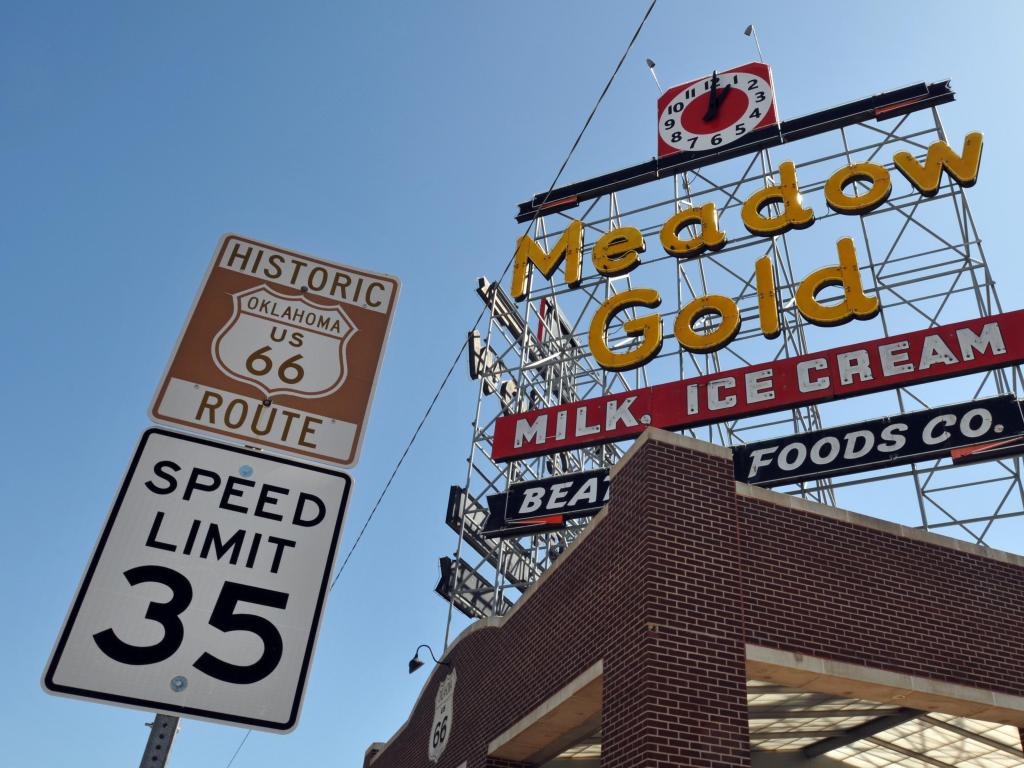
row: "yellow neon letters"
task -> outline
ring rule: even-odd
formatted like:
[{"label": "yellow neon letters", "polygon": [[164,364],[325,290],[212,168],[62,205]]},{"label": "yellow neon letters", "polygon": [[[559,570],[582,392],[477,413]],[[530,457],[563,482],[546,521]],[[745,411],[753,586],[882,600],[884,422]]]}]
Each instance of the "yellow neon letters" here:
[{"label": "yellow neon letters", "polygon": [[929,146],[924,165],[920,165],[910,152],[899,152],[894,155],[893,160],[896,167],[921,194],[927,197],[932,197],[937,193],[943,170],[963,187],[969,187],[975,184],[978,174],[983,145],[983,135],[979,132],[971,132],[965,137],[963,151],[959,156],[944,142],[935,142]]},{"label": "yellow neon letters", "polygon": [[[882,166],[868,162],[851,165],[837,171],[827,181],[824,190],[826,204],[834,211],[845,214],[863,214],[875,209],[886,201],[891,193],[891,181],[888,171]],[[845,190],[845,186],[858,181],[871,182],[871,187],[865,193],[849,196]]]},{"label": "yellow neon letters", "polygon": [[[780,185],[766,187],[756,192],[745,201],[742,208],[741,217],[745,226],[751,234],[767,236],[782,234],[792,229],[801,229],[810,226],[814,220],[814,213],[812,209],[804,207],[797,180],[795,166],[792,162],[786,161],[779,165]],[[763,214],[764,209],[774,204],[782,204],[782,211],[776,215],[768,217]]]},{"label": "yellow neon letters", "polygon": [[[865,320],[875,316],[881,308],[878,297],[869,297],[864,293],[852,238],[844,238],[838,241],[839,266],[826,267],[815,271],[804,280],[797,289],[796,298],[797,309],[805,319],[817,325],[832,326],[843,324],[855,318]],[[817,295],[820,291],[831,286],[843,286],[844,298],[839,303],[826,305],[818,302]]]},{"label": "yellow neon letters", "polygon": [[765,256],[758,259],[755,263],[755,280],[758,298],[759,316],[761,330],[764,336],[769,339],[775,339],[780,333],[780,324],[778,303],[772,262],[769,257]]},{"label": "yellow neon letters", "polygon": [[[738,307],[733,300],[721,295],[707,295],[698,298],[686,305],[678,314],[674,326],[674,335],[684,349],[695,352],[710,353],[722,348],[732,341],[740,330],[740,319]],[[720,321],[718,327],[706,333],[698,333],[693,326],[697,321],[715,314],[719,315]]]},{"label": "yellow neon letters", "polygon": [[[866,320],[875,316],[881,307],[877,297],[868,297],[864,291],[852,239],[844,238],[837,243],[839,266],[824,267],[812,273],[796,288],[796,308],[804,318],[817,326],[835,326],[857,319]],[[632,289],[612,296],[595,312],[589,331],[589,346],[595,361],[607,370],[629,370],[646,364],[660,352],[663,343],[661,317],[656,313],[624,321],[622,327],[628,336],[639,337],[640,344],[625,352],[613,352],[606,337],[615,314],[633,307],[641,306],[656,309],[662,300],[654,289]],[[741,319],[736,301],[721,295],[705,295],[695,299],[683,307],[675,318],[673,332],[681,347],[691,352],[712,353],[729,344],[740,331]],[[781,318],[772,262],[768,256],[756,260],[754,278],[757,290],[760,327],[765,338],[775,338],[781,333]],[[837,303],[823,304],[816,298],[823,289],[836,286],[843,287],[843,299]],[[719,317],[718,327],[701,326],[700,321],[713,314]]]},{"label": "yellow neon letters", "polygon": [[625,352],[613,352],[608,345],[607,331],[612,318],[616,313],[632,307],[641,306],[654,309],[660,305],[660,297],[654,289],[632,289],[612,296],[597,310],[592,320],[589,332],[589,346],[595,361],[606,370],[630,370],[643,365],[658,354],[662,345],[662,329],[660,317],[657,313],[624,321],[622,327],[629,336],[641,338],[641,342],[635,347]]},{"label": "yellow neon letters", "polygon": [[606,275],[615,275],[628,273],[640,264],[639,254],[645,251],[645,242],[641,232],[633,227],[623,227],[608,232],[597,240],[593,248],[592,258],[596,270],[600,273]]},{"label": "yellow neon letters", "polygon": [[570,287],[575,287],[581,281],[583,240],[583,223],[574,219],[562,234],[552,251],[548,253],[528,235],[523,235],[518,239],[515,253],[512,280],[512,297],[518,301],[526,296],[526,288],[531,264],[535,265],[546,278],[550,278],[561,262],[565,260],[565,282]]},{"label": "yellow neon letters", "polygon": [[[714,204],[710,203],[694,208],[685,209],[678,212],[665,223],[661,231],[660,239],[665,252],[675,256],[693,258],[707,251],[718,251],[726,244],[726,235],[718,228],[718,215]],[[698,225],[701,230],[693,237],[686,240],[680,239],[679,232],[688,225]]]},{"label": "yellow neon letters", "polygon": [[[590,350],[596,362],[604,369],[622,371],[642,366],[657,356],[663,344],[662,318],[657,312],[618,321],[617,314],[637,307],[658,308],[661,300],[655,289],[633,288],[611,296],[594,314],[589,331]],[[833,327],[857,319],[870,319],[880,311],[880,299],[865,292],[852,238],[842,238],[837,242],[838,263],[817,269],[795,287],[795,308],[810,324]],[[894,154],[894,166],[923,197],[935,196],[945,174],[950,181],[967,188],[977,181],[983,145],[982,133],[967,133],[959,154],[943,141],[930,144],[922,161],[907,151]],[[814,210],[803,203],[793,162],[782,162],[778,169],[779,183],[756,190],[742,203],[740,214],[745,228],[754,235],[769,237],[814,224]],[[582,280],[583,222],[573,220],[549,252],[528,235],[518,238],[513,264],[512,297],[518,301],[526,297],[533,266],[549,280],[561,266],[567,287],[577,287]],[[673,332],[683,349],[708,354],[729,344],[739,334],[741,319],[736,301],[720,295],[704,295],[684,306],[674,320]],[[893,192],[893,176],[882,162],[866,161],[839,168],[824,182],[824,200],[830,210],[846,215],[864,215],[884,204]],[[722,249],[729,239],[720,226],[715,204],[705,202],[675,213],[662,225],[658,238],[666,254],[684,260]],[[642,231],[626,225],[603,234],[594,245],[591,254],[596,272],[607,277],[625,275],[640,265],[646,245]],[[784,322],[772,259],[765,255],[755,260],[753,282],[756,291],[760,331],[769,340],[780,335]],[[633,344],[614,351],[608,340],[609,327],[621,329]],[[828,288],[841,288],[842,296],[824,303],[818,297]],[[717,324],[700,321],[717,315]]]}]

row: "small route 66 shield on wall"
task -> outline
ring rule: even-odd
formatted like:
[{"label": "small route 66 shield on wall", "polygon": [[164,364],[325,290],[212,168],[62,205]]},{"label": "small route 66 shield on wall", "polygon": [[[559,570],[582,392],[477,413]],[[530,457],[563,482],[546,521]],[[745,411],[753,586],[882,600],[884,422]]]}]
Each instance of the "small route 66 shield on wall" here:
[{"label": "small route 66 shield on wall", "polygon": [[159,423],[188,427],[342,466],[352,466],[356,461],[399,289],[396,277],[338,264],[236,235],[226,235],[219,245],[150,410],[152,418]]},{"label": "small route 66 shield on wall", "polygon": [[428,756],[431,762],[438,762],[451,737],[453,713],[453,701],[456,678],[456,672],[453,668],[450,674],[441,681],[435,696],[435,710],[430,732],[428,747]]}]

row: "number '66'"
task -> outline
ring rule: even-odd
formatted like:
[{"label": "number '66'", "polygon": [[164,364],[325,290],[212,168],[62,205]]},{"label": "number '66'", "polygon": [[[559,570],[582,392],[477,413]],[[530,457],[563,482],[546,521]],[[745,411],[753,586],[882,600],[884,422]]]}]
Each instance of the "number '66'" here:
[{"label": "number '66'", "polygon": [[[245,362],[246,369],[255,376],[264,376],[272,370],[273,362],[267,354],[272,348],[267,344],[251,353]],[[277,371],[279,377],[284,383],[294,384],[300,381],[304,376],[304,370],[297,362],[302,359],[302,354],[297,354],[282,362]]]}]

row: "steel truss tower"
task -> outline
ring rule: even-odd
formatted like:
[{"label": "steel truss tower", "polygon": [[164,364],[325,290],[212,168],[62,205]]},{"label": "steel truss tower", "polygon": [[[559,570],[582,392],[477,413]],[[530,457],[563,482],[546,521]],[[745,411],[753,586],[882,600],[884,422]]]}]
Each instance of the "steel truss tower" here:
[{"label": "steel truss tower", "polygon": [[[492,539],[481,535],[488,497],[514,482],[612,466],[627,444],[612,444],[501,464],[490,459],[496,417],[788,357],[1003,311],[965,192],[946,177],[937,195],[925,198],[894,169],[893,154],[906,150],[923,162],[929,144],[944,139],[959,153],[964,137],[945,135],[936,104],[953,99],[945,83],[947,98],[922,101],[911,109],[875,109],[822,130],[755,149],[639,183],[613,178],[564,204],[557,191],[533,225],[535,239],[549,250],[573,218],[585,225],[584,278],[577,288],[568,289],[557,272],[549,282],[534,271],[524,301],[513,302],[503,286],[481,278],[476,290],[488,309],[469,337],[469,369],[480,385],[466,478],[451,489],[446,520],[460,537],[454,558],[443,558],[438,592],[469,617],[503,613],[585,527],[588,520],[573,521],[562,531],[519,538]],[[1012,457],[954,468],[946,459],[781,488],[829,504],[841,504],[902,523],[936,529],[980,544],[991,539],[996,522],[1024,514],[1020,459]],[[598,367],[589,356],[587,337],[594,310],[611,295],[636,287],[655,288],[661,296],[661,323],[670,330],[677,312],[695,297],[718,293],[736,299],[743,323],[736,340],[709,356],[682,351],[669,332],[657,358],[635,372],[613,373]],[[704,426],[686,434],[727,446],[1022,390],[1019,368],[1007,368],[809,407]],[[828,329],[809,324],[795,311],[795,288],[810,271],[836,263],[836,240],[852,237],[866,290],[880,299],[882,311],[874,318]],[[778,183],[777,161],[794,161],[804,204],[816,212],[812,227],[771,238],[749,235],[739,218],[742,202],[759,188]],[[881,207],[864,216],[835,214],[824,204],[824,181],[845,165],[868,161],[886,166],[893,180],[893,193]],[[718,252],[682,262],[658,248],[660,226],[677,210],[713,201],[728,244]],[[592,269],[589,246],[608,230],[627,225],[640,229],[648,244],[641,266],[629,274],[607,278]],[[754,260],[766,255],[772,260],[783,321],[781,335],[770,341],[759,332]],[[621,327],[636,314],[625,312],[608,332],[610,347],[624,349],[633,343]]]}]

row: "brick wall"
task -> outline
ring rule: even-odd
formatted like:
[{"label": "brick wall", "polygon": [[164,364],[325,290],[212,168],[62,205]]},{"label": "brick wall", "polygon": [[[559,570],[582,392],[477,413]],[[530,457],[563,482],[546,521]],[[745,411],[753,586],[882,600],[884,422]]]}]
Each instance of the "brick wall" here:
[{"label": "brick wall", "polygon": [[[446,658],[458,671],[451,735],[440,768],[518,768],[518,764],[487,759],[487,744],[596,662],[603,659],[603,768],[642,768],[668,766],[730,768],[750,765],[746,710],[745,643],[750,643],[1024,696],[1024,661],[1018,647],[1024,634],[1024,567],[737,494],[729,458],[721,449],[649,433],[614,471],[610,507],[503,622],[475,624],[450,648]],[[427,746],[437,684],[447,669],[437,667],[405,725],[372,764],[376,768],[428,767]]]},{"label": "brick wall", "polygon": [[783,649],[1019,695],[1024,687],[1024,656],[1021,652],[1024,635],[1024,580],[1019,567],[937,545],[896,537],[881,531],[836,521],[805,511],[780,509],[764,502],[742,499],[744,569],[749,643]]}]

